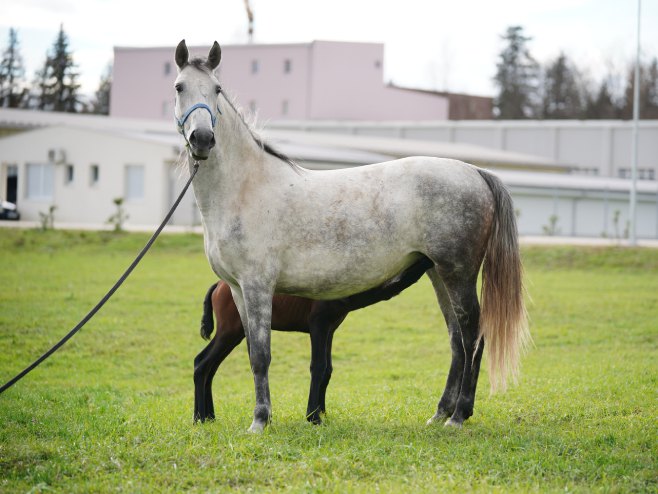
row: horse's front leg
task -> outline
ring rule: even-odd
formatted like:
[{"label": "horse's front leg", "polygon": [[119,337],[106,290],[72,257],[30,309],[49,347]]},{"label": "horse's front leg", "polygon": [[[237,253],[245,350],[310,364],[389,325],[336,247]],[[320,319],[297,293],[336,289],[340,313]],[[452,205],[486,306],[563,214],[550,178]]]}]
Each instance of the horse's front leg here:
[{"label": "horse's front leg", "polygon": [[253,421],[248,431],[257,433],[262,431],[271,419],[271,406],[268,373],[271,358],[270,339],[273,289],[268,288],[261,284],[251,285],[247,284],[242,286],[241,294],[242,300],[238,304],[238,308],[243,307],[242,311],[246,314],[246,332],[250,362],[254,380],[256,401]]}]

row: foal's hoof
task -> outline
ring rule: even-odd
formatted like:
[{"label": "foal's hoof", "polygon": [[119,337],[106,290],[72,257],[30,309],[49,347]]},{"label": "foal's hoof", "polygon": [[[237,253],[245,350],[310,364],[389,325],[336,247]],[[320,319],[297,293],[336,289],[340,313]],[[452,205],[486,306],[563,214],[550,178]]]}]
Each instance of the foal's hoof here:
[{"label": "foal's hoof", "polygon": [[438,410],[431,418],[427,420],[426,424],[431,425],[438,422],[442,422],[447,418],[451,415],[442,410]]},{"label": "foal's hoof", "polygon": [[259,434],[262,433],[267,423],[254,420],[248,430],[249,433]]},{"label": "foal's hoof", "polygon": [[450,418],[444,423],[444,427],[448,427],[457,429],[461,429],[463,425],[463,423],[453,419],[454,418]]}]

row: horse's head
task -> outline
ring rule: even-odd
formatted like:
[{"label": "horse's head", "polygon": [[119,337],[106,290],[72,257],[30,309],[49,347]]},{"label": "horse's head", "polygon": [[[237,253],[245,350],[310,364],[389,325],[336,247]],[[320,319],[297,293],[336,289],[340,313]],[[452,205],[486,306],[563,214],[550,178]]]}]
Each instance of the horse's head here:
[{"label": "horse's head", "polygon": [[175,59],[178,69],[178,76],[175,82],[176,97],[175,108],[175,116],[179,131],[183,135],[189,146],[193,158],[199,160],[206,160],[215,144],[214,128],[217,122],[217,118],[220,113],[218,102],[221,90],[218,80],[214,74],[214,70],[218,67],[221,57],[221,50],[219,44],[215,41],[209,53],[207,60],[197,59],[189,60],[189,52],[183,39],[176,48]]}]

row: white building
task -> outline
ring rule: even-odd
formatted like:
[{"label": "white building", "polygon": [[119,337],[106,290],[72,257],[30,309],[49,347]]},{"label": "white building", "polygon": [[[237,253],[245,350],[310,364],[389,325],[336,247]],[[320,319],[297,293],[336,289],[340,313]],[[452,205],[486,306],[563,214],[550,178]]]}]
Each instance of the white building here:
[{"label": "white building", "polygon": [[[172,122],[151,121],[33,111],[0,109],[0,129],[25,130],[0,138],[0,197],[14,195],[23,219],[35,220],[52,205],[56,205],[55,222],[94,225],[103,224],[115,210],[114,198],[122,197],[129,215],[128,226],[157,226],[177,195],[187,174],[178,165],[182,142]],[[569,175],[570,166],[529,154],[499,150],[471,144],[336,133],[285,129],[268,128],[263,134],[273,145],[306,167],[320,169],[362,165],[410,155],[431,155],[461,159],[496,170],[510,188],[519,214],[519,230],[524,235],[555,234],[596,237],[623,237],[628,217],[629,180],[605,177]],[[638,188],[637,233],[640,238],[658,238],[658,181],[639,180]],[[188,194],[173,219],[174,224],[185,225],[199,223],[192,195]]]}]

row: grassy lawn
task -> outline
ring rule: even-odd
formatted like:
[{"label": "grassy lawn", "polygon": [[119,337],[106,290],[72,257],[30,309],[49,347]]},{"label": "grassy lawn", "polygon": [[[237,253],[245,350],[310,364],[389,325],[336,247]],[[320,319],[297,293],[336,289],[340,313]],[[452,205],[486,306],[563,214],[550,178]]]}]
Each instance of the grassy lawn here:
[{"label": "grassy lawn", "polygon": [[[446,378],[450,356],[447,333],[429,282],[425,278],[394,300],[351,314],[334,338],[334,374],[327,396],[328,414],[322,427],[310,426],[304,419],[309,380],[309,336],[273,332],[270,380],[275,420],[262,436],[247,435],[253,408],[253,383],[244,343],[224,362],[215,380],[216,422],[193,426],[192,360],[205,344],[198,335],[202,298],[214,277],[205,259],[200,235],[169,235],[161,238],[116,296],[72,341],[0,398],[0,492],[224,492],[228,490],[260,492],[529,492],[656,492],[658,488],[658,251],[641,249],[537,247],[523,249],[535,346],[524,360],[521,382],[504,394],[489,395],[487,374],[483,369],[474,414],[461,431],[424,424],[433,413]],[[98,233],[19,231],[0,229],[0,381],[5,382],[59,339],[99,300],[145,243],[147,235]]]}]

